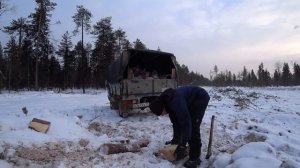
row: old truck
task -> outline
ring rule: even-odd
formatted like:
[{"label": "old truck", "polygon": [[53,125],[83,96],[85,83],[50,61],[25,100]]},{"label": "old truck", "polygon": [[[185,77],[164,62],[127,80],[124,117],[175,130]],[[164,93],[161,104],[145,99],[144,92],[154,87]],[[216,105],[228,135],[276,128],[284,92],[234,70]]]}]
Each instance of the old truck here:
[{"label": "old truck", "polygon": [[150,50],[128,49],[121,54],[116,60],[112,62],[109,68],[109,76],[106,82],[106,86],[108,93],[108,98],[112,109],[116,109],[121,117],[126,117],[130,114],[141,112],[149,112],[149,103],[162,93],[163,90],[167,88],[177,88],[178,84],[175,57],[172,53]]}]

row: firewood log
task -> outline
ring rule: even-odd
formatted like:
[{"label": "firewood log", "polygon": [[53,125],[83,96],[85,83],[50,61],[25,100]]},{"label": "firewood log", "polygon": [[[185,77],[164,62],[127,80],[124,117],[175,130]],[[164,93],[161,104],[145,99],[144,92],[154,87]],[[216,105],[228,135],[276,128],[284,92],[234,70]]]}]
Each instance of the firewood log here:
[{"label": "firewood log", "polygon": [[142,149],[140,148],[147,147],[149,143],[149,141],[147,140],[139,140],[139,141],[132,143],[125,144],[123,143],[106,143],[102,145],[101,145],[99,149],[102,154],[108,154],[106,155],[119,153],[132,152],[138,152]]},{"label": "firewood log", "polygon": [[176,157],[175,157],[174,153],[177,147],[177,145],[168,145],[166,146],[162,149],[159,150],[159,153],[162,157],[171,162],[176,161]]}]

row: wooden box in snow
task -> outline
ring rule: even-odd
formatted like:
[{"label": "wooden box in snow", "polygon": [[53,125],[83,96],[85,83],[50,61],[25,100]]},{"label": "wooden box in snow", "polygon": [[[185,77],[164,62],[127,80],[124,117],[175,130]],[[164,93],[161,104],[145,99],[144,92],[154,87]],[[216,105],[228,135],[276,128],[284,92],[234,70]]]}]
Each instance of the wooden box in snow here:
[{"label": "wooden box in snow", "polygon": [[33,118],[33,119],[29,124],[29,128],[30,128],[38,132],[47,133],[47,132],[49,129],[51,123],[47,121],[35,118]]}]

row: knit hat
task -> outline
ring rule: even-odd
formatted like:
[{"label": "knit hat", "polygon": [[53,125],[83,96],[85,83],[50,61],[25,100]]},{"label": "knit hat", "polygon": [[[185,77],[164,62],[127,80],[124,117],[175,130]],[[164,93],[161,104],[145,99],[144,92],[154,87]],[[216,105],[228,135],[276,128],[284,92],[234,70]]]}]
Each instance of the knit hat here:
[{"label": "knit hat", "polygon": [[151,111],[155,114],[159,116],[160,115],[162,114],[163,110],[164,107],[163,102],[161,98],[162,97],[159,97],[157,98],[153,101],[150,103],[149,107]]}]

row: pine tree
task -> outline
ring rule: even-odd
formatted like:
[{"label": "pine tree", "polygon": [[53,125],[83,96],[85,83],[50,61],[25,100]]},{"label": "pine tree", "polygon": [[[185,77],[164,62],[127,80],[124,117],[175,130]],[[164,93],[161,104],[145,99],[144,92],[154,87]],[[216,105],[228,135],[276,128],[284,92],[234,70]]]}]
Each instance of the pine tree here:
[{"label": "pine tree", "polygon": [[264,81],[263,82],[264,86],[270,86],[272,84],[272,80],[270,74],[270,73],[267,69],[265,70],[264,71],[263,77]]},{"label": "pine tree", "polygon": [[290,70],[288,63],[284,63],[283,65],[282,74],[282,78],[281,78],[283,86],[289,86],[291,83],[292,76]]},{"label": "pine tree", "polygon": [[232,75],[231,71],[226,70],[225,74],[226,78],[226,85],[230,86],[231,84],[232,86]]},{"label": "pine tree", "polygon": [[188,66],[187,66],[183,64],[182,64],[180,69],[181,73],[181,78],[180,76],[181,82],[184,86],[185,85],[189,84],[189,77],[188,79],[189,70]]},{"label": "pine tree", "polygon": [[237,79],[236,74],[233,74],[232,81],[232,82],[235,86],[237,83]]},{"label": "pine tree", "polygon": [[4,72],[2,71],[4,71],[3,66],[4,68],[5,62],[4,57],[3,50],[1,42],[0,43],[0,71]]},{"label": "pine tree", "polygon": [[82,48],[81,41],[78,41],[74,47],[73,52],[72,50],[72,55],[74,55],[74,74],[73,72],[72,77],[74,80],[74,86],[76,86],[76,88],[81,88],[82,86],[81,75],[82,57]]},{"label": "pine tree", "polygon": [[214,69],[213,70],[215,78],[217,76],[219,71],[217,65],[214,65]]},{"label": "pine tree", "polygon": [[93,49],[92,48],[92,44],[88,42],[85,46],[85,50],[86,64],[86,71],[85,75],[86,73],[85,79],[86,77],[87,85],[88,83],[90,88],[92,85],[92,76],[91,71],[92,73],[91,66],[91,58]]},{"label": "pine tree", "polygon": [[92,15],[89,10],[85,9],[82,5],[78,6],[77,7],[77,13],[72,17],[74,22],[75,22],[76,26],[74,33],[77,34],[79,29],[81,29],[81,68],[81,81],[82,85],[83,93],[85,93],[85,75],[86,67],[84,67],[84,30],[88,32],[89,31],[91,27],[90,22]]},{"label": "pine tree", "polygon": [[139,39],[137,37],[136,41],[133,42],[134,48],[135,49],[147,49],[145,44]]},{"label": "pine tree", "polygon": [[252,68],[250,75],[250,85],[253,86],[257,85],[257,78],[255,74],[253,69]]},{"label": "pine tree", "polygon": [[116,57],[120,56],[122,52],[123,51],[129,48],[131,48],[131,44],[130,44],[129,40],[126,39],[127,35],[126,37],[126,32],[124,31],[120,28],[118,30],[114,31],[114,33],[116,41]]},{"label": "pine tree", "polygon": [[18,45],[17,56],[20,61],[21,61],[20,64],[18,71],[20,71],[20,78],[21,76],[20,83],[21,85],[17,87],[25,87],[26,85],[26,75],[24,67],[26,67],[26,62],[23,61],[22,56],[23,58],[22,50],[22,46],[23,38],[28,30],[28,26],[26,22],[26,19],[21,17],[22,18],[20,18],[16,20],[12,20],[12,21],[9,26],[4,27],[4,32],[12,36],[18,37]]},{"label": "pine tree", "polygon": [[[78,41],[74,48],[73,53],[73,54],[75,58],[75,69],[74,67],[75,72],[72,74],[74,75],[73,77],[75,81],[75,87],[76,85],[79,89],[81,85],[82,86],[81,74],[83,73],[86,74],[88,73],[84,71],[82,67],[88,67],[88,63],[86,47],[84,47],[83,54],[82,56],[82,42],[80,41]],[[85,78],[86,80],[86,77]]]},{"label": "pine tree", "polygon": [[281,77],[280,72],[277,70],[275,70],[273,77],[273,81],[274,85],[279,86],[280,84],[280,83],[281,79],[280,81]]},{"label": "pine tree", "polygon": [[4,87],[5,83],[5,79],[6,79],[4,74],[5,70],[5,63],[3,51],[2,46],[0,41],[0,92],[3,87]]},{"label": "pine tree", "polygon": [[214,84],[217,86],[225,86],[226,84],[226,73],[225,73],[222,71],[220,71],[216,77],[214,79]]},{"label": "pine tree", "polygon": [[293,66],[294,72],[293,76],[294,82],[293,81],[294,85],[300,85],[300,65],[295,63],[294,63],[294,68]]},{"label": "pine tree", "polygon": [[50,59],[49,68],[49,80],[50,78],[49,86],[58,88],[62,87],[63,83],[62,85],[63,81],[62,78],[60,65],[57,59],[52,55]]},{"label": "pine tree", "polygon": [[241,78],[242,82],[242,86],[243,84],[244,86],[250,84],[247,82],[249,82],[248,78],[249,80],[248,71],[244,65],[243,70],[241,74],[242,80]]},{"label": "pine tree", "polygon": [[23,41],[22,48],[22,55],[21,59],[22,65],[22,72],[26,74],[25,76],[26,76],[24,87],[26,86],[29,91],[32,87],[33,88],[35,77],[34,79],[35,69],[35,56],[33,48],[33,44],[31,40],[27,38],[26,37]]},{"label": "pine tree", "polygon": [[5,48],[5,53],[7,54],[8,64],[8,70],[6,75],[8,78],[8,85],[7,87],[9,90],[10,93],[11,88],[16,89],[18,88],[19,77],[19,73],[18,69],[20,64],[20,61],[17,54],[18,47],[17,46],[15,38],[12,35],[7,43]]},{"label": "pine tree", "polygon": [[28,26],[26,23],[26,19],[21,17],[22,18],[16,19],[18,20],[13,20],[10,24],[10,26],[8,26],[4,27],[4,32],[9,34],[12,35],[17,34],[19,38],[19,50],[21,49],[21,45],[23,38],[24,33],[27,32]]},{"label": "pine tree", "polygon": [[111,17],[106,17],[97,22],[96,25],[94,25],[92,34],[95,36],[96,40],[94,45],[95,47],[92,54],[92,64],[91,64],[93,76],[95,78],[94,81],[96,82],[96,86],[104,87],[105,85],[105,80],[108,78],[107,73],[108,75],[108,70],[110,63],[114,60],[116,41],[111,23]]},{"label": "pine tree", "polygon": [[258,68],[257,76],[258,78],[258,84],[259,86],[263,86],[264,84],[264,72],[265,74],[264,69],[263,63],[261,63]]},{"label": "pine tree", "polygon": [[270,72],[266,69],[265,71],[264,68],[263,64],[262,62],[259,66],[257,74],[258,78],[258,85],[261,86],[270,86],[272,82],[271,75],[270,77]]},{"label": "pine tree", "polygon": [[[49,34],[49,25],[51,16],[50,12],[55,9],[56,3],[51,2],[51,0],[36,0],[36,3],[37,7],[35,8],[35,12],[30,14],[29,16],[30,20],[31,18],[29,26],[30,32],[29,34],[31,38],[34,42],[35,52],[35,56],[36,60],[35,65],[35,90],[39,90],[39,76],[45,76],[45,74],[39,74],[39,61],[41,61],[41,63],[40,67],[42,67],[47,69],[49,68],[44,66],[48,66],[48,57],[50,49]],[[40,59],[43,58],[45,59]],[[45,61],[47,62],[42,62]]]},{"label": "pine tree", "polygon": [[73,45],[71,40],[71,36],[69,34],[67,30],[65,34],[63,34],[62,39],[59,46],[57,47],[59,48],[57,52],[58,55],[63,58],[63,89],[70,87],[74,84],[74,80],[72,79],[72,75],[74,72],[75,64],[75,60],[73,52],[72,54],[72,49]]}]

